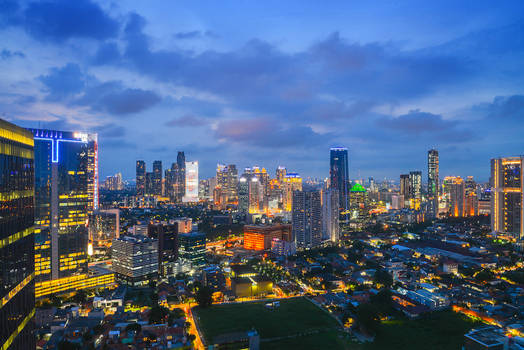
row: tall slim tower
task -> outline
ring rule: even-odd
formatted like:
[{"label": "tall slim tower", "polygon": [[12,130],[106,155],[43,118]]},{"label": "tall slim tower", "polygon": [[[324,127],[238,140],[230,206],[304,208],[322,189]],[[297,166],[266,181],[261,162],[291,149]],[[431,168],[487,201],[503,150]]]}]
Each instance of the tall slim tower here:
[{"label": "tall slim tower", "polygon": [[175,175],[176,183],[176,202],[182,202],[183,197],[186,192],[186,166],[185,155],[183,151],[179,151],[177,155],[177,160],[176,177]]},{"label": "tall slim tower", "polygon": [[158,160],[157,160],[153,162],[153,174],[152,183],[153,191],[152,191],[154,195],[161,196],[162,194],[162,161]]},{"label": "tall slim tower", "polygon": [[[339,194],[339,208],[340,212],[349,212],[349,188],[348,153],[348,149],[344,147],[334,147],[330,149],[330,188],[335,188]],[[340,217],[345,221],[348,221],[349,215],[347,214]]]},{"label": "tall slim tower", "polygon": [[523,176],[524,156],[519,156],[515,157],[507,157],[491,159],[491,188],[492,192],[491,199],[491,227],[492,231],[511,235],[522,243],[524,236],[524,216],[523,205],[524,185]]},{"label": "tall slim tower", "polygon": [[431,218],[435,218],[438,213],[439,184],[439,155],[437,150],[433,149],[428,151],[428,213]]},{"label": "tall slim tower", "polygon": [[0,119],[0,172],[0,190],[2,194],[2,207],[0,218],[0,341],[1,349],[36,349],[35,338],[32,333],[33,327],[32,319],[35,313],[35,297],[34,237],[34,141],[31,132],[4,121]]},{"label": "tall slim tower", "polygon": [[146,166],[145,161],[141,160],[137,160],[136,163],[136,195],[139,196],[144,196],[145,194],[146,180]]}]

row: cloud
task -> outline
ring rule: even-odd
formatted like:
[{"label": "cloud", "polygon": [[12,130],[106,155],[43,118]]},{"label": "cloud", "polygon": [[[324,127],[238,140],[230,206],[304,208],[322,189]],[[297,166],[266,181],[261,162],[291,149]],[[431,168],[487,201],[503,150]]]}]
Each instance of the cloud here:
[{"label": "cloud", "polygon": [[39,77],[39,79],[45,86],[45,90],[47,93],[46,99],[50,101],[61,101],[73,105],[89,107],[92,111],[101,112],[107,112],[116,115],[124,115],[137,113],[147,109],[158,103],[161,99],[159,95],[152,91],[135,88],[128,88],[120,81],[115,81],[101,82],[83,71],[80,66],[74,63],[70,63],[62,67],[57,67],[50,69],[50,73]]},{"label": "cloud", "polygon": [[459,121],[446,120],[440,115],[419,111],[421,110],[413,110],[408,113],[397,117],[384,117],[376,119],[376,126],[384,130],[388,130],[399,135],[404,135],[410,137],[414,142],[417,137],[438,139],[439,141],[460,142],[468,141],[474,138],[471,131],[463,129]]},{"label": "cloud", "polygon": [[120,52],[116,43],[112,42],[103,42],[99,47],[95,55],[92,60],[94,65],[102,65],[107,64],[118,63],[121,57]]},{"label": "cloud", "polygon": [[494,98],[493,102],[479,104],[472,107],[472,111],[476,114],[484,115],[485,118],[493,120],[497,122],[503,122],[509,120],[518,120],[520,123],[524,118],[524,95],[513,95],[511,96],[498,96]]},{"label": "cloud", "polygon": [[30,35],[37,39],[56,42],[62,42],[71,38],[85,38],[98,40],[102,40],[114,37],[117,35],[119,28],[119,23],[104,12],[99,5],[94,2],[87,0],[57,0],[53,1],[31,2],[21,14],[21,21],[23,26]]},{"label": "cloud", "polygon": [[220,141],[225,142],[238,143],[253,146],[272,149],[295,147],[315,147],[326,142],[329,135],[321,135],[313,131],[310,127],[304,126],[297,126],[287,127],[280,125],[277,121],[264,118],[258,118],[254,119],[249,119],[229,120],[218,123],[215,133],[216,138]]},{"label": "cloud", "polygon": [[210,38],[218,38],[219,36],[215,33],[211,31],[208,30],[204,31],[196,30],[192,30],[194,31],[188,31],[175,33],[173,36],[175,39],[182,40],[191,39]]},{"label": "cloud", "polygon": [[189,114],[169,121],[165,124],[166,126],[175,127],[195,127],[206,126],[210,124],[209,120],[205,118],[202,118]]},{"label": "cloud", "polygon": [[97,133],[104,138],[117,138],[122,137],[126,135],[126,130],[123,126],[117,125],[113,123],[109,123],[109,124],[102,125],[97,127],[92,130]]},{"label": "cloud", "polygon": [[4,60],[16,57],[23,58],[25,58],[25,54],[23,52],[19,51],[13,51],[6,49],[2,49],[0,52],[0,59]]}]

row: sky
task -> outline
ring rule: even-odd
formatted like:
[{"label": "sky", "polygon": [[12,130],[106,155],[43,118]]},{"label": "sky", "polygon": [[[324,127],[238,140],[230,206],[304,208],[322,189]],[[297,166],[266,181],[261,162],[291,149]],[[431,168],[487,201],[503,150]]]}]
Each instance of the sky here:
[{"label": "sky", "polygon": [[239,169],[255,165],[265,167],[272,175],[279,164],[306,177],[328,177],[330,146],[348,147],[350,178],[398,179],[399,174],[421,169],[426,177],[427,151],[434,147],[440,152],[440,175],[474,176],[479,181],[488,181],[491,157],[524,155],[524,2],[520,1],[231,1],[184,1],[128,0],[120,1],[68,0],[24,1],[0,0],[0,117],[22,126],[98,133],[100,178],[119,172],[127,179],[133,179],[136,159],[145,159],[151,172],[153,160],[162,160],[165,168],[176,161],[177,151],[184,150],[188,161],[199,160],[201,178],[213,177],[217,163],[236,164]]}]

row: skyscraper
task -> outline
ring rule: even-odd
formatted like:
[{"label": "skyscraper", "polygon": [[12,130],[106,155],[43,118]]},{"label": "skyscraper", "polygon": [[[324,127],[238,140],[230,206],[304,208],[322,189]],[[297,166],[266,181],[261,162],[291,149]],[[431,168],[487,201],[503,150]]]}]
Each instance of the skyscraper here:
[{"label": "skyscraper", "polygon": [[419,211],[422,197],[422,171],[411,171],[409,175],[409,191],[410,207]]},{"label": "skyscraper", "polygon": [[448,176],[444,178],[444,189],[448,205],[448,213],[450,216],[461,217],[465,216],[465,186],[464,181],[461,177],[457,176]]},{"label": "skyscraper", "polygon": [[217,164],[216,177],[216,185],[220,188],[223,195],[226,203],[221,204],[236,204],[238,201],[238,172],[236,166],[233,164],[225,165],[221,164]]},{"label": "skyscraper", "polygon": [[524,156],[519,156],[515,157],[507,157],[491,159],[491,188],[492,192],[491,199],[491,229],[496,232],[511,235],[522,243],[524,236],[524,218],[523,203],[524,187],[523,174]]},{"label": "skyscraper", "polygon": [[249,211],[249,182],[250,178],[249,178],[244,175],[242,175],[239,180],[238,189],[238,208],[239,212],[246,213],[250,212]]},{"label": "skyscraper", "polygon": [[190,162],[186,162],[184,171],[185,175],[185,194],[183,198],[183,202],[198,202],[198,189],[199,185],[198,170],[198,161],[194,161]]},{"label": "skyscraper", "polygon": [[344,147],[334,147],[330,149],[330,187],[334,188],[338,191],[339,197],[339,208],[342,213],[347,213],[340,217],[346,222],[348,218],[347,212],[349,209],[349,181],[348,158],[348,149]]},{"label": "skyscraper", "polygon": [[437,150],[432,149],[428,151],[428,213],[429,217],[434,218],[437,216],[438,212],[439,185],[439,155]]},{"label": "skyscraper", "polygon": [[33,326],[31,321],[35,313],[34,275],[34,148],[34,142],[31,132],[4,121],[0,120],[0,187],[2,195],[2,203],[0,220],[0,343],[3,349],[35,349],[35,338],[32,333]]},{"label": "skyscraper", "polygon": [[339,201],[338,191],[334,188],[327,189],[323,189],[322,194],[322,218],[323,236],[323,240],[329,240],[336,243],[340,240],[339,209],[338,205]]},{"label": "skyscraper", "polygon": [[294,191],[293,194],[292,217],[292,233],[298,248],[315,247],[321,244],[322,238],[322,209],[321,196],[319,191]]},{"label": "skyscraper", "polygon": [[404,197],[407,201],[410,197],[410,183],[409,174],[401,174],[400,177],[400,195],[404,196]]},{"label": "skyscraper", "polygon": [[67,279],[74,275],[87,272],[87,245],[88,233],[87,228],[88,214],[94,206],[94,175],[89,170],[90,166],[97,168],[97,164],[91,165],[90,155],[94,152],[96,134],[90,134],[50,130],[32,129],[35,142],[35,271],[37,278],[37,289],[41,281],[53,280],[58,284],[71,282]]},{"label": "skyscraper", "polygon": [[177,162],[175,180],[175,192],[176,202],[181,203],[185,194],[186,190],[186,166],[185,155],[183,151],[179,151],[177,155]]},{"label": "skyscraper", "polygon": [[153,166],[152,187],[152,194],[156,195],[157,196],[161,196],[162,194],[162,161],[158,160],[157,160],[153,162]]},{"label": "skyscraper", "polygon": [[286,211],[291,212],[292,208],[293,192],[299,190],[297,191],[302,191],[302,180],[301,176],[297,173],[293,173],[289,172],[284,176],[283,189],[283,210]]},{"label": "skyscraper", "polygon": [[145,161],[141,160],[137,160],[136,163],[136,195],[139,196],[144,196],[145,194],[146,180],[146,166]]}]

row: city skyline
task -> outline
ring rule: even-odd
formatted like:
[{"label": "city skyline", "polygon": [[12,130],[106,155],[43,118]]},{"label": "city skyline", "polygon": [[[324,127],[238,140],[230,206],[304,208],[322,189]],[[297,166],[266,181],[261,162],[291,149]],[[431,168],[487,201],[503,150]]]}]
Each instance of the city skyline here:
[{"label": "city skyline", "polygon": [[[328,161],[325,155],[330,146],[341,145],[348,147],[350,155],[350,178],[396,178],[410,169],[426,169],[426,151],[434,147],[440,151],[440,173],[488,180],[490,158],[522,154],[522,124],[518,122],[524,110],[522,62],[524,28],[521,2],[506,2],[494,9],[490,2],[476,2],[474,7],[445,1],[434,4],[380,2],[372,5],[336,3],[329,7],[295,2],[265,6],[224,2],[221,7],[199,4],[146,6],[134,0],[108,6],[104,3],[82,0],[60,8],[60,2],[10,4],[0,9],[0,29],[5,40],[0,49],[0,61],[4,68],[0,85],[1,118],[28,128],[42,128],[98,133],[100,137],[100,178],[122,171],[125,179],[133,178],[135,160],[174,162],[177,150],[185,150],[190,158],[199,161],[202,178],[212,177],[217,163],[236,164],[239,169],[255,163],[272,170],[281,164],[305,177],[327,177]],[[87,12],[90,22],[81,20]]]}]

